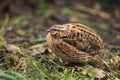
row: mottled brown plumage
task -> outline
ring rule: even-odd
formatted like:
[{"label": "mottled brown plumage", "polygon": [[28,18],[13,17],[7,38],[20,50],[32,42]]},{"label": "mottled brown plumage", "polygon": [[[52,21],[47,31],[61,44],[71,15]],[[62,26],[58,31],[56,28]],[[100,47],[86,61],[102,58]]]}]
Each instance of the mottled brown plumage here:
[{"label": "mottled brown plumage", "polygon": [[54,25],[49,29],[48,30],[49,32],[47,36],[47,41],[48,45],[53,52],[59,57],[60,57],[64,60],[71,62],[73,62],[82,63],[91,61],[92,57],[96,55],[97,54],[101,54],[103,52],[103,48],[104,48],[103,42],[99,35],[96,34],[93,30],[86,26],[82,24],[76,23],[70,23],[68,24],[58,25]]}]

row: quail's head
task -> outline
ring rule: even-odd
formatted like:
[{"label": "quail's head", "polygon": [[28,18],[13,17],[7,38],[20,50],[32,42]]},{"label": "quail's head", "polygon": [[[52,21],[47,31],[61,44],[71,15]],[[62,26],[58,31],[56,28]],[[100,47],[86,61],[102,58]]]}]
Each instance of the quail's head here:
[{"label": "quail's head", "polygon": [[63,38],[68,36],[70,31],[65,29],[67,29],[67,26],[59,25],[53,25],[52,27],[47,30],[50,34],[52,37],[57,38]]}]

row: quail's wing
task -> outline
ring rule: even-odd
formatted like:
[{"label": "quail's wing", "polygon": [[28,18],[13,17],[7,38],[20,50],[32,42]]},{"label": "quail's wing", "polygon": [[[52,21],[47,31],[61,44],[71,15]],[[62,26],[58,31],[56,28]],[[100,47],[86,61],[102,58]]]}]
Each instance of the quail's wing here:
[{"label": "quail's wing", "polygon": [[69,44],[75,47],[80,50],[83,49],[81,50],[92,49],[94,50],[95,49],[99,49],[103,48],[103,42],[101,38],[98,36],[100,35],[98,35],[93,31],[90,29],[86,27],[79,27],[75,26],[77,27],[72,27],[70,32],[68,36],[61,39],[64,39],[62,40]]},{"label": "quail's wing", "polygon": [[55,46],[56,50],[60,52],[64,55],[65,55],[70,58],[74,61],[75,59],[75,61],[78,60],[82,62],[86,62],[90,61],[91,57],[89,54],[84,52],[77,49],[73,46],[63,41],[56,41],[56,43],[55,41],[53,45]]}]

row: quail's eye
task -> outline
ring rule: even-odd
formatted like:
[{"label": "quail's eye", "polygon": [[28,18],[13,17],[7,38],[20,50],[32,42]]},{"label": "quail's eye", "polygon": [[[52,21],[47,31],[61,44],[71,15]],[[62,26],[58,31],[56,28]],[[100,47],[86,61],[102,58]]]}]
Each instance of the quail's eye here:
[{"label": "quail's eye", "polygon": [[51,35],[55,36],[56,35],[58,31],[53,29],[53,30],[50,31]]}]

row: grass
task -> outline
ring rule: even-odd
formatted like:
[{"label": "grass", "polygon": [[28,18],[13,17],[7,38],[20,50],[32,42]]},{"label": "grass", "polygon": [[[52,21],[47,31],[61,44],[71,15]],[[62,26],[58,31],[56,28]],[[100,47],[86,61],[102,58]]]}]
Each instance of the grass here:
[{"label": "grass", "polygon": [[[45,56],[47,55],[42,55],[40,59],[36,59],[36,58],[32,56],[28,56],[24,58],[22,56],[18,62],[17,60],[17,62],[12,60],[7,57],[3,64],[1,66],[0,64],[0,68],[3,70],[0,70],[0,79],[11,80],[103,80],[101,79],[97,79],[95,76],[95,72],[93,70],[96,68],[92,66],[88,64],[89,65],[80,66],[84,69],[89,68],[86,74],[84,74],[83,75],[82,70],[77,70],[73,67],[67,66],[63,66],[57,63],[60,61],[57,62],[53,59],[46,59]],[[107,79],[105,80],[119,80],[119,77],[118,79],[114,72],[116,71],[113,70],[109,72],[106,72],[106,77]],[[88,76],[88,75],[92,70],[92,76]],[[13,61],[13,63],[11,62]]]}]

